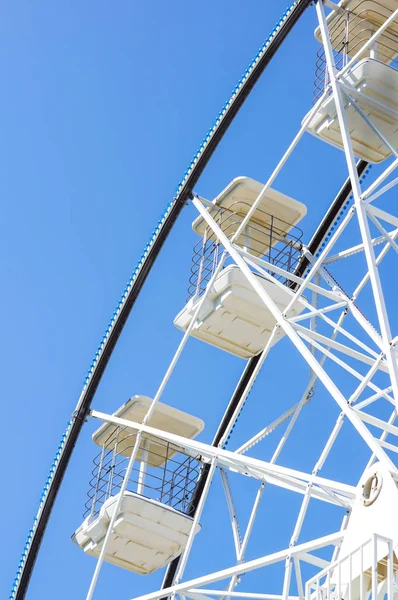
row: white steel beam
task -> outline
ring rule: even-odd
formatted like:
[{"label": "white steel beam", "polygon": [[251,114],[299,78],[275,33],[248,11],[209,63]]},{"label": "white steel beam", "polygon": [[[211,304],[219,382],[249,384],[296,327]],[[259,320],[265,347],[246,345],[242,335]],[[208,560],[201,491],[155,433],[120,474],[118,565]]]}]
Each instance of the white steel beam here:
[{"label": "white steel beam", "polygon": [[371,404],[382,397],[386,398],[386,394],[387,394],[392,390],[391,386],[389,386],[385,388],[365,399],[357,404],[356,403],[356,408],[360,409]]},{"label": "white steel beam", "polygon": [[352,408],[359,415],[362,420],[374,426],[395,436],[398,436],[398,427],[391,424],[362,411],[357,408]]},{"label": "white steel beam", "polygon": [[367,199],[373,195],[373,194],[381,184],[386,179],[391,175],[398,166],[398,159],[395,159],[384,171],[373,183],[369,185],[369,186],[361,195],[361,199],[363,200]]},{"label": "white steel beam", "polygon": [[[383,350],[383,341],[378,333],[359,310],[352,298],[349,298],[347,294],[339,285],[323,265],[318,265],[318,271],[327,284],[333,288],[338,289],[340,294],[347,299],[349,308],[353,316],[362,328],[379,348],[379,349]],[[316,262],[311,253],[307,251],[306,255],[310,262],[315,266]]]},{"label": "white steel beam", "polygon": [[[194,457],[201,456],[205,462],[210,462],[217,456],[218,466],[233,470],[274,484],[281,487],[301,493],[305,492],[308,481],[313,481],[314,485],[320,486],[338,494],[342,503],[350,504],[350,500],[355,497],[355,487],[320,477],[313,477],[313,475],[250,457],[237,454],[233,452],[206,444],[145,425],[94,410],[89,415],[105,422],[125,427],[162,439],[179,447],[187,454]],[[329,502],[336,503],[321,487],[315,487],[313,496]]]},{"label": "white steel beam", "polygon": [[384,210],[383,210],[376,206],[374,204],[366,206],[367,213],[368,212],[381,219],[388,222],[396,227],[398,227],[398,218]]},{"label": "white steel beam", "polygon": [[[246,598],[256,600],[282,600],[283,597],[281,595],[257,593],[238,591],[228,592],[228,596],[236,598]],[[206,589],[200,588],[198,589],[190,589],[186,591],[186,596],[194,598],[205,598],[208,600],[209,596],[216,596],[218,597],[225,596],[226,592],[225,590],[220,590]],[[299,600],[299,596],[290,596],[288,600]]]},{"label": "white steel beam", "polygon": [[183,593],[196,588],[232,577],[232,576],[250,572],[276,563],[284,560],[289,555],[296,556],[302,552],[314,551],[323,547],[340,545],[345,533],[339,531],[334,533],[299,545],[294,548],[289,548],[237,565],[200,577],[138,597],[134,600],[158,600],[161,598],[176,594]]},{"label": "white steel beam", "polygon": [[379,440],[381,441],[379,442],[382,447],[395,453],[398,454],[398,446],[392,444],[383,440]]},{"label": "white steel beam", "polygon": [[[249,520],[241,546],[238,556],[238,564],[243,562],[248,543],[250,538],[254,523],[265,487],[265,482],[263,482],[260,487],[256,495],[255,501],[250,515]],[[275,464],[295,424],[303,406],[308,400],[308,393],[307,389],[298,404],[294,407],[294,410],[291,415],[290,421],[283,436],[281,438],[271,458],[271,464]],[[230,583],[228,587],[228,591],[232,591],[237,584],[238,580],[238,576],[236,575],[231,578]],[[226,598],[229,600],[229,594]]]},{"label": "white steel beam", "polygon": [[[183,576],[194,539],[208,494],[213,478],[218,461],[218,457],[216,455],[212,457],[210,469],[202,493],[195,511],[185,548],[180,558],[175,578],[175,583],[178,584]],[[174,598],[175,594],[171,597]]]},{"label": "white steel beam", "polygon": [[[237,564],[242,564],[244,561],[245,554],[247,547],[258,511],[260,504],[265,488],[265,482],[262,482],[256,494],[255,500],[251,511],[248,523],[242,543],[239,552],[237,556]],[[240,576],[236,574],[232,576],[232,577],[230,582],[228,586],[228,593],[225,598],[228,599],[231,597],[231,593],[234,589],[237,584]]]},{"label": "white steel beam", "polygon": [[[348,307],[356,320],[365,328],[366,332],[376,344],[379,348],[381,345],[381,340],[379,336],[358,310],[355,305],[353,299],[349,298],[344,292],[346,299],[343,303]],[[319,316],[333,328],[337,328],[338,332],[352,341],[372,356],[376,358],[378,357],[378,353],[356,337],[350,333],[339,324],[335,322],[326,316],[325,312],[319,311]],[[252,261],[244,255],[245,261],[249,264],[259,273],[263,276],[272,280],[273,278],[260,265],[261,260]],[[286,317],[286,320],[293,324],[299,320],[295,317]],[[312,305],[304,298],[302,298],[308,308],[313,309]],[[341,306],[342,302],[336,302],[336,306]],[[283,286],[280,282],[273,281],[274,283]],[[314,288],[313,293],[319,293]]]},{"label": "white steel beam", "polygon": [[[327,441],[317,462],[314,467],[313,473],[318,474],[331,450],[334,443],[343,424],[344,418],[344,413],[340,413],[332,432]],[[309,483],[307,492],[304,496],[294,530],[290,542],[290,547],[295,546],[297,543],[308,508],[311,495],[311,484]],[[292,558],[296,576],[298,591],[301,600],[304,598],[304,588],[301,573],[300,562],[298,558]],[[288,596],[291,578],[292,561],[289,557],[286,559],[284,583],[283,586],[284,598],[286,599]],[[339,331],[339,327],[346,318],[347,313],[343,311],[340,316],[332,335],[332,340],[336,337]],[[310,386],[314,384],[317,376],[313,374],[306,391],[309,391]],[[320,360],[321,366],[327,358],[325,353]],[[345,518],[341,529],[344,530],[347,519]],[[336,557],[336,550],[333,554],[333,561]]]},{"label": "white steel beam", "polygon": [[382,195],[387,192],[398,184],[398,177],[396,177],[396,178],[384,186],[376,192],[366,199],[366,203],[370,204],[371,203],[375,200]]},{"label": "white steel beam", "polygon": [[[304,339],[310,344],[321,352],[357,379],[362,382],[364,377],[357,371],[330,351],[329,348],[323,346],[308,336],[301,330],[300,335]],[[386,392],[371,382],[368,382],[368,387],[380,394],[380,395],[390,402],[395,405],[394,399],[389,396]],[[347,404],[350,402],[347,400]]]},{"label": "white steel beam", "polygon": [[358,432],[372,451],[376,453],[380,461],[391,467],[393,464],[390,459],[360,419],[356,419],[352,412],[347,410],[347,404],[346,399],[341,392],[339,388],[324,370],[295,330],[293,326],[283,315],[246,263],[240,254],[236,249],[229,241],[227,237],[198,199],[194,197],[193,202],[195,206],[204,219],[214,232],[224,247],[238,266],[245,277],[283,330],[329,392],[352,423]]},{"label": "white steel beam", "polygon": [[219,441],[218,447],[223,447],[235,423],[256,379],[265,361],[274,342],[280,326],[276,324],[273,329],[269,338],[263,350],[250,378],[243,391],[230,419],[229,425],[224,432]]},{"label": "white steel beam", "polygon": [[[397,417],[397,411],[394,409],[391,414],[389,419],[388,422],[389,425],[393,425]],[[381,444],[385,443],[385,441],[389,433],[385,430],[383,430],[381,435],[380,438],[380,442]],[[375,461],[377,457],[373,454],[372,454],[366,467],[366,469],[370,468]]]},{"label": "white steel beam", "polygon": [[313,309],[294,317],[289,317],[289,321],[292,323],[296,323],[307,319],[311,319],[316,316],[317,316],[336,310],[347,307],[347,301],[343,301],[338,303],[321,308]]},{"label": "white steel beam", "polygon": [[256,199],[243,219],[232,238],[232,243],[237,240],[246,227],[254,213],[259,206],[262,200],[282,169],[288,159],[306,131],[308,125],[321,104],[327,95],[326,90],[323,95],[322,95],[311,109],[304,119],[298,132],[267,181]]},{"label": "white steel beam", "polygon": [[391,238],[389,234],[386,230],[381,224],[372,212],[372,211],[368,210],[368,215],[370,219],[374,224],[376,227],[382,234],[387,243],[398,253],[398,246],[396,242]]},{"label": "white steel beam", "polygon": [[[351,406],[360,396],[367,386],[370,386],[371,379],[379,368],[379,364],[382,358],[381,355],[378,360],[375,360],[374,364],[370,369],[354,392],[351,395],[348,402]],[[379,389],[376,394],[384,395],[384,390]]]},{"label": "white steel beam", "polygon": [[[346,258],[348,258],[363,251],[364,247],[363,243],[351,247],[341,251],[325,260],[323,264],[330,264]],[[384,236],[380,236],[376,238],[372,238],[371,243],[375,246],[381,244],[384,240]],[[398,234],[398,228],[397,228],[387,233],[394,239],[395,239]],[[398,184],[398,177],[397,182]]]},{"label": "white steel beam", "polygon": [[[250,449],[272,432],[279,426],[292,416],[295,412],[299,406],[300,402],[298,402],[270,424],[261,430],[241,446],[235,451],[238,454],[244,454]],[[306,398],[306,402],[308,402],[310,398]]]},{"label": "white steel beam", "polygon": [[[305,281],[305,279],[275,265],[263,259],[250,254],[242,248],[233,243],[233,246],[238,253],[244,258],[246,262],[256,268],[264,270],[264,276],[275,281],[275,280],[265,269],[270,270],[276,274],[286,277],[286,279],[294,283],[301,284]],[[342,302],[342,297],[340,293],[339,294],[330,290],[324,288],[309,281],[306,287],[311,291],[315,292],[337,303]]]},{"label": "white steel beam", "polygon": [[[345,301],[353,316],[377,346],[382,350],[382,341],[379,335],[376,331],[365,318],[355,305],[354,301],[358,294],[358,287],[351,299],[341,287],[338,295],[314,284],[308,283],[307,287],[315,293],[329,297],[333,293],[333,298],[338,305]],[[250,255],[238,247],[234,245],[234,247],[244,259],[246,263],[250,265],[264,277],[271,280],[278,285],[282,286],[284,285],[277,281],[264,269],[267,268],[276,271],[271,264]],[[339,327],[342,334],[377,358],[378,354],[368,346],[340,326]],[[332,326],[336,326],[336,323],[328,318],[322,311],[318,314]],[[313,307],[305,297],[302,298],[308,308],[313,309]],[[287,320],[294,323],[297,319],[288,317]],[[323,266],[318,267],[323,273],[323,277],[325,277]],[[310,262],[312,257],[309,252],[308,255]],[[298,278],[302,283],[305,279]],[[334,287],[338,284],[333,283]],[[287,313],[287,309],[283,312]],[[385,256],[383,255],[380,260]]]},{"label": "white steel beam", "polygon": [[[294,322],[292,324],[295,330],[304,334],[308,338],[315,340],[330,347],[339,352],[368,365],[373,365],[376,358],[373,356],[368,356],[346,345],[331,339],[326,336]],[[381,371],[389,373],[388,368],[382,360],[378,366]]]},{"label": "white steel beam", "polygon": [[[370,277],[369,270],[363,277],[357,286],[353,293],[352,298],[354,302],[362,291],[367,283]],[[378,266],[384,258],[390,249],[391,248],[390,244],[386,243],[376,258],[376,265]],[[397,236],[398,234],[398,228],[397,230]],[[394,240],[396,236],[395,234]]]},{"label": "white steel beam", "polygon": [[345,9],[331,1],[332,0],[324,0],[324,4],[329,8],[337,13],[341,13],[339,12],[345,13],[346,11]]},{"label": "white steel beam", "polygon": [[[306,278],[302,282],[299,286],[294,296],[289,303],[284,311],[284,315],[288,314],[289,312],[308,286],[311,280],[320,270],[324,261],[335,245],[351,220],[355,212],[353,208],[351,208],[336,229],[326,244],[319,257],[315,259],[308,250],[309,249],[304,248],[304,254],[309,258],[312,263],[312,267]],[[341,293],[340,302],[346,295],[342,289],[335,290],[339,296]],[[336,288],[338,284],[334,284]]]},{"label": "white steel beam", "polygon": [[[374,300],[383,342],[383,349],[388,363],[395,402],[398,407],[398,366],[391,345],[391,330],[385,304],[383,292],[378,271],[368,223],[366,207],[362,201],[362,193],[356,166],[345,110],[341,87],[337,78],[337,72],[334,60],[333,50],[329,34],[322,2],[317,2],[316,7],[330,81],[335,103],[352,189],[361,236],[364,244],[364,250],[372,287]],[[380,34],[398,15],[398,8],[362,48],[359,54],[363,53],[365,47],[371,47],[370,41],[375,41]],[[338,75],[341,76],[346,71],[356,58],[354,57]]]},{"label": "white steel beam", "polygon": [[[317,474],[323,466],[338,435],[343,424],[344,418],[343,412],[340,414],[331,433],[313,470],[313,474]],[[311,484],[309,484],[306,493],[303,498],[302,502],[293,532],[290,541],[289,547],[295,547],[298,541],[308,509],[311,496]],[[283,593],[286,599],[289,593],[292,570],[292,557],[288,556],[286,559],[284,580],[283,589]],[[296,574],[297,572],[297,566],[295,562]]]},{"label": "white steel beam", "polygon": [[[269,594],[256,593],[239,591],[228,592],[228,596],[239,598],[246,598],[256,600],[282,600],[283,597],[281,595]],[[220,590],[206,589],[200,588],[198,589],[189,589],[185,594],[190,597],[193,595],[205,595],[207,599],[207,595],[216,596],[225,596],[226,592],[225,590]],[[299,596],[290,596],[288,600],[299,600]]]},{"label": "white steel beam", "polygon": [[298,559],[323,569],[328,566],[329,566],[330,562],[330,561],[321,558],[314,555],[309,552],[301,552],[297,557]]},{"label": "white steel beam", "polygon": [[378,353],[358,338],[350,333],[349,331],[334,321],[329,317],[321,313],[321,319],[333,328],[333,330],[336,329],[339,333],[359,347],[366,352],[371,356],[376,359],[380,356],[380,352]]},{"label": "white steel beam", "polygon": [[220,469],[220,473],[227,504],[230,517],[236,555],[238,559],[241,544],[240,529],[239,524],[232,493],[229,482],[227,473],[224,469]]},{"label": "white steel beam", "polygon": [[[96,565],[87,595],[85,600],[92,600],[105,556],[108,545],[115,523],[120,511],[123,498],[131,472],[139,450],[142,436],[142,430],[139,430],[128,463],[114,511],[111,517],[98,559]],[[200,299],[189,324],[176,351],[153,399],[142,421],[142,426],[146,425],[151,417],[174,370],[177,363],[188,340],[200,310],[205,300],[213,282],[222,268],[225,258],[225,252],[211,277],[208,288]],[[192,536],[194,535],[191,531]]]},{"label": "white steel beam", "polygon": [[302,579],[301,568],[299,559],[296,558],[298,557],[294,557],[293,560],[294,567],[295,571],[297,586],[298,591],[299,595],[299,599],[302,600],[304,599],[304,588]]}]

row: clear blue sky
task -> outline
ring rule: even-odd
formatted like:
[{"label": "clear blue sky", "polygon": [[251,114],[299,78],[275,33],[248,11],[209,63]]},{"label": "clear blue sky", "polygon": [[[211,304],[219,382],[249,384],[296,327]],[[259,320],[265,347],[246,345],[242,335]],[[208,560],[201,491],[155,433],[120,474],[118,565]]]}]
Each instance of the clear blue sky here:
[{"label": "clear blue sky", "polygon": [[[0,497],[3,549],[0,567],[0,598],[6,598],[57,444],[78,398],[88,366],[126,282],[188,163],[234,86],[284,10],[287,0],[150,1],[122,0],[115,2],[65,0],[61,2],[23,0],[2,5],[0,24],[0,67],[3,83],[0,106],[2,120],[0,154],[2,313],[1,365],[3,491]],[[311,105],[316,43],[313,38],[315,15],[313,8],[294,31],[246,104],[199,183],[197,191],[211,199],[235,176],[246,175],[265,181]],[[173,232],[137,304],[98,391],[95,407],[111,412],[134,394],[154,394],[181,336],[172,323],[185,301],[192,247],[197,240],[189,227],[195,211],[188,207]],[[95,564],[70,542],[70,536],[81,521],[92,457],[97,452],[90,439],[96,423],[88,423],[80,439],[48,529],[27,599],[32,600],[84,598]],[[207,427],[199,439],[210,441],[244,365],[243,361],[192,340],[163,398],[166,402],[204,418]],[[303,225],[307,241],[345,177],[343,155],[307,136],[278,181],[277,188],[307,204],[308,214]],[[236,445],[298,400],[308,378],[308,368],[291,352],[283,362],[284,342],[273,353],[256,386],[236,434]],[[187,575],[198,575],[232,562],[231,550],[219,551],[213,533],[230,535],[219,481],[215,483],[202,521],[203,527]],[[283,457],[283,464],[310,471],[338,411],[332,401],[314,404]],[[269,489],[269,507],[280,507],[279,513],[265,508],[247,558],[287,546],[300,499]],[[142,578],[105,564],[95,598],[127,598],[155,589],[162,577]],[[241,500],[253,496],[255,485],[239,479]],[[308,438],[308,433],[321,416],[329,418],[327,427]],[[276,586],[270,577],[265,592]],[[274,442],[262,454],[266,459]],[[243,520],[248,506],[242,503]],[[313,535],[318,535],[315,517]]]}]

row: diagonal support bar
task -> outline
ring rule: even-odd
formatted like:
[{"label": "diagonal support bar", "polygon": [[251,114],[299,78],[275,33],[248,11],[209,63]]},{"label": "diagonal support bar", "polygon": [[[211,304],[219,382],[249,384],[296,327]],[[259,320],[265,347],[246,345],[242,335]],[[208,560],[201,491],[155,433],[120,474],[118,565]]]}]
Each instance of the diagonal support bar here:
[{"label": "diagonal support bar", "polygon": [[380,461],[390,468],[395,468],[391,460],[380,446],[360,419],[347,409],[347,401],[335,383],[325,371],[307,347],[294,328],[283,315],[239,253],[236,249],[230,242],[227,237],[198,199],[194,196],[193,201],[195,206],[204,219],[219,239],[221,243],[241,270],[242,273],[264,303],[274,318],[315,373],[335,400],[372,451],[376,454]]},{"label": "diagonal support bar", "polygon": [[[326,60],[338,118],[348,170],[350,178],[359,227],[364,245],[364,251],[368,268],[378,320],[383,341],[383,349],[388,364],[395,402],[398,408],[398,367],[391,344],[392,338],[390,326],[385,304],[384,296],[378,270],[368,222],[366,206],[362,198],[362,193],[359,178],[357,173],[355,159],[345,109],[342,90],[338,78],[346,71],[347,67],[338,73],[335,64],[332,46],[326,20],[324,9],[322,2],[317,2],[316,7]],[[374,39],[398,16],[398,8],[385,22],[374,35]],[[365,44],[360,52],[364,52]],[[353,58],[349,64],[353,63]]]}]

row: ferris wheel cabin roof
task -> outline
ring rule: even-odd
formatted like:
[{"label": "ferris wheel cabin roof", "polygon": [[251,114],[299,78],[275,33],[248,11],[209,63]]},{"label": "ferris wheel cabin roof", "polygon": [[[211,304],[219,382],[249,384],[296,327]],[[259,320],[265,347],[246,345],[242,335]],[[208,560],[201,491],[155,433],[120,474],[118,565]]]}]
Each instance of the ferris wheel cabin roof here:
[{"label": "ferris wheel cabin roof", "polygon": [[[277,236],[268,234],[273,228],[282,238],[306,215],[307,209],[304,204],[276,190],[269,188],[264,197],[250,219],[248,229],[256,229],[256,235],[248,235],[253,239],[249,244],[251,253],[260,256],[266,253],[269,247],[275,244],[279,241]],[[211,203],[215,206],[208,209],[221,228],[229,237],[234,234],[263,189],[264,184],[245,176],[240,176],[231,181],[227,186]],[[197,216],[192,225],[193,231],[203,237],[208,226],[202,216]],[[238,245],[244,246],[244,233],[237,240]]]},{"label": "ferris wheel cabin roof", "polygon": [[[349,57],[353,57],[398,7],[398,0],[343,0],[337,5],[343,10],[339,11],[334,10],[328,15],[327,20],[330,35],[333,48],[339,52],[345,51]],[[393,21],[379,37],[377,41],[377,56],[387,63],[398,56],[398,21]],[[322,38],[319,25],[314,33],[316,39],[322,44]],[[347,22],[345,16],[349,11],[349,17]],[[348,45],[344,44],[348,41]]]},{"label": "ferris wheel cabin roof", "polygon": [[[199,418],[163,403],[158,402],[148,424],[149,426],[190,439],[194,438],[204,429],[204,422]],[[109,423],[104,423],[92,436],[93,441],[100,446],[104,446],[108,450],[114,450],[117,439],[117,453],[129,457],[134,447],[137,432],[129,428],[125,428]],[[145,442],[148,455],[147,462],[150,467],[162,467],[167,460],[181,450],[176,446],[168,444],[160,439],[144,434],[136,460],[139,461],[143,459],[143,446]],[[135,395],[113,413],[114,416],[138,423],[142,422],[153,400],[147,396]]]}]

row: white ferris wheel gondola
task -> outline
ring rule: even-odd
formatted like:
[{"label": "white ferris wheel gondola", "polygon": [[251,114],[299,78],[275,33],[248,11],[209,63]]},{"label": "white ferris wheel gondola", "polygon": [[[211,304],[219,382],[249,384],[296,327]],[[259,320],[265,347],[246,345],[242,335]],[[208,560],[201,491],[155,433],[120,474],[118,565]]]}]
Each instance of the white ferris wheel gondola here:
[{"label": "white ferris wheel gondola", "polygon": [[[121,499],[121,483],[126,465],[131,456],[136,440],[136,433],[127,427],[105,422],[93,435],[93,442],[102,448],[89,491],[88,515],[71,539],[87,554],[99,558],[110,522],[117,509],[118,513],[104,556],[105,561],[140,574],[150,574],[169,563],[185,549],[192,524],[192,517],[186,514],[189,503],[187,496],[192,486],[192,477],[197,475],[197,462],[182,454],[184,450],[173,444],[166,444],[152,435],[144,437],[139,447],[136,459],[139,466],[133,473]],[[202,420],[162,403],[157,403],[149,423],[152,427],[192,439],[203,430],[204,424]],[[134,396],[114,413],[114,417],[122,419],[126,422],[142,422],[153,400],[144,396]],[[201,528],[197,524],[195,533]]]},{"label": "white ferris wheel gondola", "polygon": [[[294,269],[300,250],[300,234],[297,225],[307,212],[305,205],[273,189],[269,188],[249,218],[242,232],[238,232],[263,188],[263,184],[246,177],[237,177],[212,202],[207,204],[209,213],[229,239],[234,238],[237,245],[253,257],[268,257],[275,265],[283,266],[289,271]],[[257,355],[264,349],[275,325],[275,320],[236,265],[229,265],[221,270],[215,278],[198,313],[196,323],[190,332],[192,336],[246,359]],[[218,242],[201,214],[192,224],[193,231],[204,239],[193,259],[197,267],[194,292],[187,304],[173,321],[178,328],[186,330],[200,302],[199,298],[218,266],[221,256],[218,251]],[[268,292],[282,312],[295,294],[287,287],[276,283],[273,277],[266,278],[256,274],[259,284]],[[305,308],[300,300],[288,315],[295,316]],[[274,344],[283,336],[283,331],[279,329]]]}]

